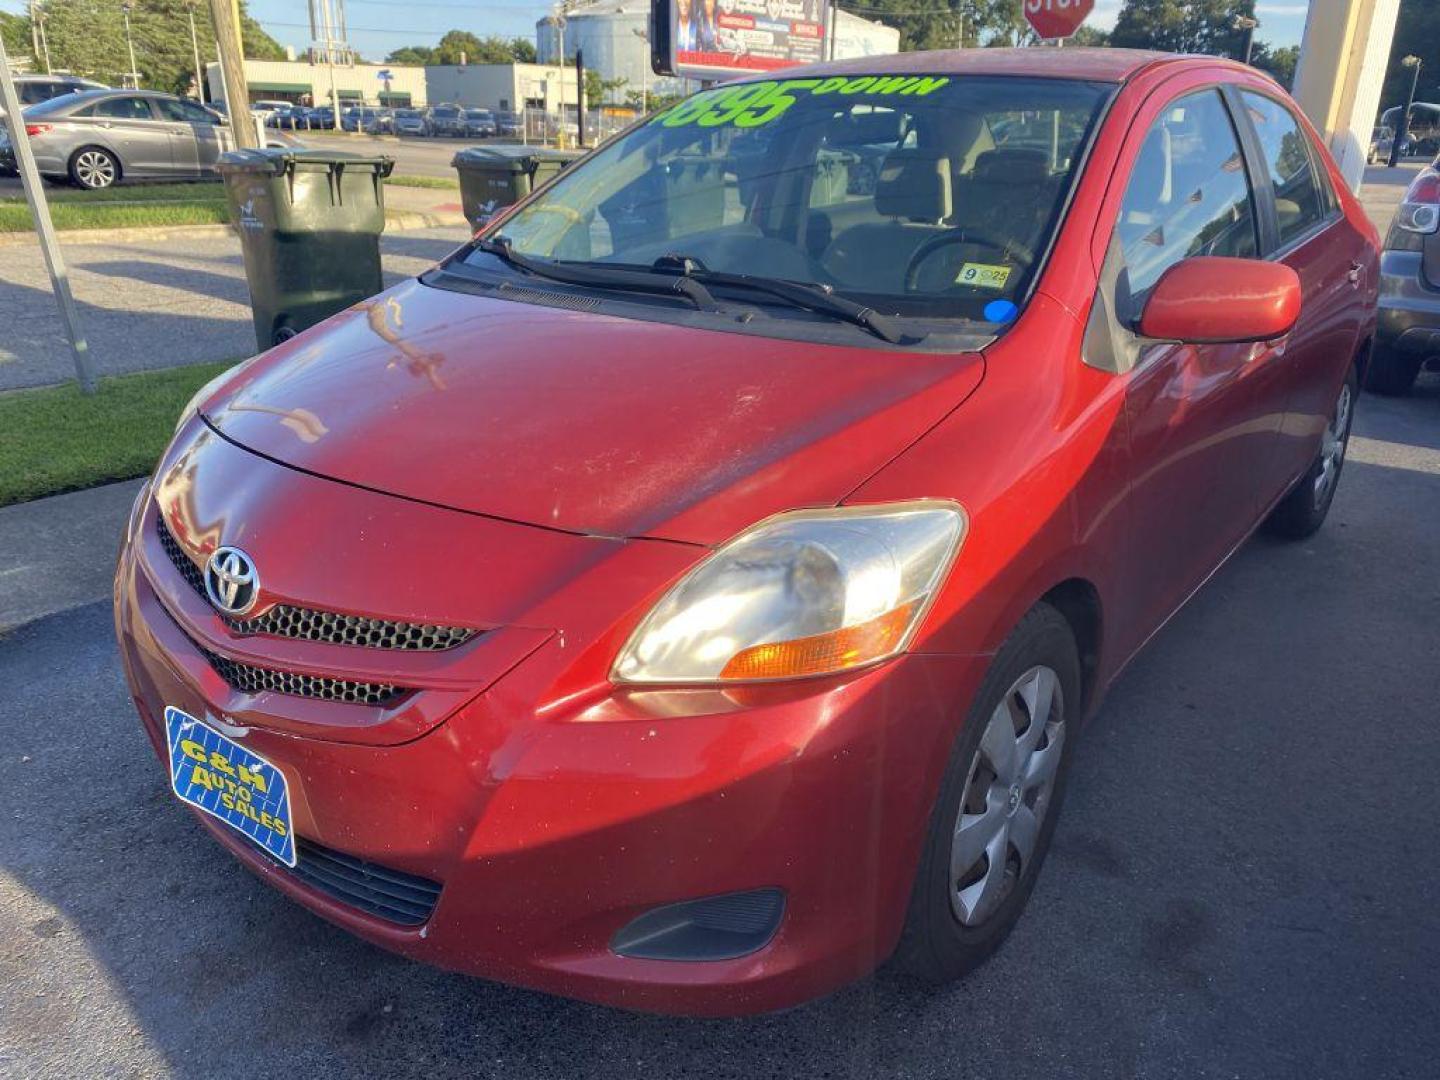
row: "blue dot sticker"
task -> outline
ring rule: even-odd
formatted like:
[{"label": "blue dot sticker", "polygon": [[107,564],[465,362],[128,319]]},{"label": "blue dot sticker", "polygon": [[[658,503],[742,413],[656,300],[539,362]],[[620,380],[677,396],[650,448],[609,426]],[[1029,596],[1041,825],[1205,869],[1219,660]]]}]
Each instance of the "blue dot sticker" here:
[{"label": "blue dot sticker", "polygon": [[997,299],[986,304],[983,310],[983,316],[988,321],[1002,323],[1007,323],[1015,318],[1018,313],[1018,306],[1011,301],[1004,299]]}]

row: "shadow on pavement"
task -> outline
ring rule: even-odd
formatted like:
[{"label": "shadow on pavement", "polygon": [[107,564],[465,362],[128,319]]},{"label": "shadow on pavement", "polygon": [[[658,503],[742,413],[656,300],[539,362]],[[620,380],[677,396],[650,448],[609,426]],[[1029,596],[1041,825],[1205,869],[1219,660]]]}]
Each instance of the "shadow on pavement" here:
[{"label": "shadow on pavement", "polygon": [[[1440,470],[1424,458],[1400,468],[1350,461],[1328,525],[1306,543],[1251,542],[1166,629],[1123,677],[1081,743],[1052,859],[1012,940],[965,983],[931,993],[882,975],[790,1013],[739,1021],[693,1021],[629,1015],[427,969],[358,942],[266,889],[216,847],[175,802],[136,721],[120,675],[104,603],[24,626],[0,645],[0,1057],[26,1071],[73,1073],[87,1060],[196,1078],[216,1075],[597,1077],[1148,1076],[1289,1076],[1426,1075],[1440,1049],[1434,979],[1440,956],[1433,804],[1440,745],[1434,618],[1440,598]],[[1414,419],[1434,410],[1429,397],[1395,406]]]}]

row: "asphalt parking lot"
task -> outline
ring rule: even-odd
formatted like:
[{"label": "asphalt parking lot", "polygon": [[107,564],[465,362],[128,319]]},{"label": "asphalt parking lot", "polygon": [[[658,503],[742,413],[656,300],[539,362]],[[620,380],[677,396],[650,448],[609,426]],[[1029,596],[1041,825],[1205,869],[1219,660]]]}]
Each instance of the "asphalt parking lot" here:
[{"label": "asphalt parking lot", "polygon": [[1440,381],[1432,376],[1406,401],[1362,399],[1351,455],[1329,523],[1315,539],[1293,547],[1257,538],[1166,628],[1124,676],[1082,741],[1056,847],[1027,914],[1006,949],[963,984],[932,994],[882,975],[791,1013],[738,1021],[690,1021],[625,1014],[425,969],[357,942],[263,887],[211,841],[173,799],[132,713],[112,643],[108,600],[98,600],[31,622],[0,637],[0,1076],[58,1076],[797,1077],[1434,1077],[1440,1055],[1440,870],[1435,855],[1440,569]]}]

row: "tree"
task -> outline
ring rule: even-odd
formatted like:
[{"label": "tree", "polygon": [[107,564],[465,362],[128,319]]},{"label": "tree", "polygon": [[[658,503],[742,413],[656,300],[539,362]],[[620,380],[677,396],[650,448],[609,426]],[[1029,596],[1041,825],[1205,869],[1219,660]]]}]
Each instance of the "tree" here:
[{"label": "tree", "polygon": [[526,38],[517,37],[510,41],[510,50],[515,62],[522,63],[536,63],[538,58],[537,51],[534,43]]},{"label": "tree", "polygon": [[1236,16],[1254,17],[1254,0],[1126,0],[1110,36],[1110,45],[1174,52],[1210,54],[1238,58],[1243,57],[1245,32],[1232,26]]},{"label": "tree", "polygon": [[949,49],[982,45],[1011,45],[1033,37],[1024,19],[1020,0],[870,0],[865,9],[868,16],[901,31],[901,50]]},{"label": "tree", "polygon": [[1270,74],[1283,88],[1291,89],[1299,56],[1299,46],[1275,48],[1265,42],[1257,41],[1252,52],[1252,65]]},{"label": "tree", "polygon": [[433,63],[434,49],[427,46],[406,46],[388,53],[385,59],[386,63],[423,66]]},{"label": "tree", "polygon": [[[53,69],[67,70],[118,86],[129,65],[120,5],[112,0],[47,0],[45,30]],[[183,93],[191,88],[195,77],[186,0],[132,0],[131,22],[136,62],[143,87]],[[284,50],[246,14],[242,3],[242,34],[245,56],[256,59],[284,59]],[[203,62],[216,56],[213,31],[206,7],[196,6],[196,29]],[[28,27],[24,51],[29,52]]]},{"label": "tree", "polygon": [[607,80],[603,79],[600,72],[594,68],[587,68],[585,72],[585,99],[588,108],[596,108],[602,105],[611,103],[614,91],[628,84],[628,80],[621,78]]},{"label": "tree", "polygon": [[[29,57],[32,51],[32,43],[30,23],[29,19],[23,16],[0,11],[0,35],[3,39],[6,51],[12,62],[19,57]],[[36,70],[42,70],[39,63],[31,65]]]},{"label": "tree", "polygon": [[1077,30],[1065,43],[1078,46],[1091,47],[1105,47],[1111,45],[1110,36],[1108,32],[1086,25],[1081,25]]}]

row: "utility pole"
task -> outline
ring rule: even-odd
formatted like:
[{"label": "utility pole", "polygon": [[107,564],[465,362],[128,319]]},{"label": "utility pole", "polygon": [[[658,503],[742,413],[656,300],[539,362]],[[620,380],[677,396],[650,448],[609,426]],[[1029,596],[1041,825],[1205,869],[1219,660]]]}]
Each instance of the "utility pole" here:
[{"label": "utility pole", "polygon": [[32,56],[38,61],[41,55],[38,33],[39,17],[37,0],[30,0],[29,7],[32,41]]},{"label": "utility pole", "polygon": [[259,146],[256,129],[250,118],[248,88],[243,61],[243,50],[236,8],[233,0],[208,0],[220,63],[225,96],[226,111],[235,145],[239,148],[255,148]]},{"label": "utility pole", "polygon": [[1397,165],[1402,145],[1408,134],[1409,117],[1417,90],[1418,78],[1422,65],[1421,58],[1415,55],[1406,55],[1401,62],[1403,67],[1413,68],[1412,80],[1405,106],[1396,129],[1393,133],[1390,152],[1387,164],[1392,168]]},{"label": "utility pole", "polygon": [[45,22],[47,17],[42,8],[37,5],[35,11],[38,21],[40,47],[43,55],[45,70],[48,75],[52,73],[50,57],[45,29]]},{"label": "utility pole", "polygon": [[1243,58],[1243,62],[1249,66],[1251,59],[1253,47],[1254,32],[1259,24],[1255,18],[1236,14],[1231,24],[1233,29],[1245,31]]},{"label": "utility pole", "polygon": [[642,115],[648,115],[649,110],[648,99],[648,76],[650,68],[650,56],[649,35],[646,30],[638,28],[632,28],[632,33],[642,41],[644,52],[642,59]]},{"label": "utility pole", "polygon": [[128,77],[131,89],[139,89],[139,74],[137,70],[132,38],[130,18],[131,4],[127,2],[121,5],[123,14],[124,28],[129,59],[129,70]]},{"label": "utility pole", "polygon": [[207,97],[204,83],[204,79],[198,46],[198,39],[193,6],[188,6],[187,11],[190,33],[192,40],[192,47],[196,84],[196,92],[197,100],[204,103]]},{"label": "utility pole", "polygon": [[96,385],[87,343],[80,326],[78,311],[71,293],[66,268],[59,247],[41,180],[37,170],[21,105],[14,83],[7,53],[0,36],[0,103],[12,121],[11,140],[19,172],[36,229],[71,350],[77,378],[82,392],[93,395]]}]

